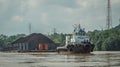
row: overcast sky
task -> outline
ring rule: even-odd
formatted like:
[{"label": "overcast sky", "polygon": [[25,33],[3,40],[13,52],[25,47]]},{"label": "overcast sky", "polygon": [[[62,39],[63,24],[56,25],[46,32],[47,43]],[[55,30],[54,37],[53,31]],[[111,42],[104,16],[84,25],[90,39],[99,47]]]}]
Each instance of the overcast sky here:
[{"label": "overcast sky", "polygon": [[[73,32],[73,28],[72,25],[74,24],[78,24],[80,23],[82,27],[86,29],[86,31],[92,31],[96,29],[99,30],[103,28],[104,30],[106,25],[107,5],[107,0],[0,0],[0,34],[12,35],[20,33],[28,34],[29,32],[28,28],[28,24],[31,23],[32,31],[33,32],[38,33],[42,33],[46,34],[51,33],[53,28],[56,28],[58,33],[71,33]],[[119,24],[120,12],[120,0],[111,0],[112,19],[112,23],[113,27]]]}]

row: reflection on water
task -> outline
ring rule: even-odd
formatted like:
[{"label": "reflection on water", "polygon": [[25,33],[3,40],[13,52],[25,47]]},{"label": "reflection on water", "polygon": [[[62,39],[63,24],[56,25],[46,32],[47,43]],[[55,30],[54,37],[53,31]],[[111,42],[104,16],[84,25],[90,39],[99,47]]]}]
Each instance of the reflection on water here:
[{"label": "reflection on water", "polygon": [[100,67],[98,66],[103,67],[115,67],[113,66],[117,67],[117,66],[119,67],[120,65],[120,51],[111,52],[101,51],[94,51],[93,53],[89,54],[66,54],[62,53],[60,54],[53,52],[55,53],[2,53],[1,51],[0,56],[0,67],[82,67],[80,66],[85,67]]}]

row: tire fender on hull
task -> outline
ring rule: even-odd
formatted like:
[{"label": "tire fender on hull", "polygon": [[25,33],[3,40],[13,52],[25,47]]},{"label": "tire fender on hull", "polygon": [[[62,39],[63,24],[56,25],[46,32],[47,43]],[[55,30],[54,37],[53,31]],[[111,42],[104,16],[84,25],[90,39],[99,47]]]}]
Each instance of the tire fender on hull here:
[{"label": "tire fender on hull", "polygon": [[91,45],[88,44],[84,46],[84,52],[87,53],[91,52]]}]

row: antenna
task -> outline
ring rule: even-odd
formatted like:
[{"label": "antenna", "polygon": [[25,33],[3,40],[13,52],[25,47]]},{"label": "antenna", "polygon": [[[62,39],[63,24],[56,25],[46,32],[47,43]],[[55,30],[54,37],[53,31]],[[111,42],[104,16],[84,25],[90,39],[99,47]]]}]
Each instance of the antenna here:
[{"label": "antenna", "polygon": [[53,34],[56,34],[57,32],[56,28],[53,28]]},{"label": "antenna", "polygon": [[29,34],[31,34],[31,23],[30,22],[28,27],[29,29]]},{"label": "antenna", "polygon": [[108,1],[107,4],[108,8],[107,6],[107,19],[106,28],[109,29],[112,27],[112,23],[111,19],[112,21],[111,12],[111,3],[110,2],[112,1],[108,0],[106,1]]},{"label": "antenna", "polygon": [[120,24],[120,18],[119,20],[119,26]]}]

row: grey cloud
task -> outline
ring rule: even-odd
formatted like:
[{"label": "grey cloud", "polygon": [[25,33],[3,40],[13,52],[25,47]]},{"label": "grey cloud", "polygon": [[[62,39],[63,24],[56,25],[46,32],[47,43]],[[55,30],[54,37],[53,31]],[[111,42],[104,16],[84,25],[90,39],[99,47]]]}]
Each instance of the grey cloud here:
[{"label": "grey cloud", "polygon": [[[81,23],[82,27],[85,27],[87,31],[90,30],[100,29],[100,26],[105,27],[106,17],[106,13],[107,1],[105,0],[11,0],[0,0],[0,33],[8,34],[23,33],[28,33],[28,23],[31,23],[32,25],[32,30],[33,32],[37,32],[46,33],[51,32],[51,29],[56,28],[57,28],[59,32],[68,33],[72,32],[73,28],[72,29],[72,25],[77,23]],[[120,1],[116,0],[112,0],[112,5],[113,23],[114,26],[118,24],[118,22],[117,22],[120,15]]]}]

